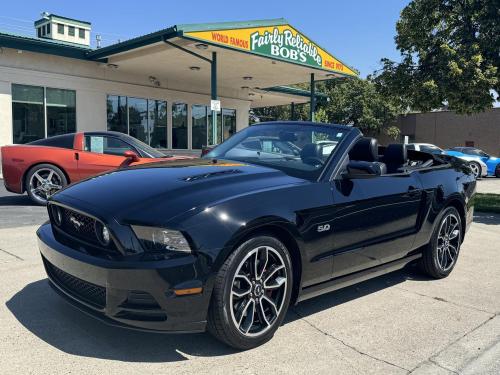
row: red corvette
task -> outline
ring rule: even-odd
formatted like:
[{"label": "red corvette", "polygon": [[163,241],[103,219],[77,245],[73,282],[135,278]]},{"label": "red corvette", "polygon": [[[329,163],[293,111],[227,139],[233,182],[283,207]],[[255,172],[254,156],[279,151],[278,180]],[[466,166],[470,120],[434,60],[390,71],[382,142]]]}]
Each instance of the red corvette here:
[{"label": "red corvette", "polygon": [[47,199],[56,192],[71,183],[111,170],[127,166],[153,162],[159,160],[175,160],[189,158],[189,156],[168,156],[134,138],[122,133],[112,132],[82,132],[52,137],[35,141],[25,145],[19,145],[5,146],[0,149],[4,182],[6,189],[11,192],[22,194],[26,191],[31,199],[37,204],[45,204]]}]

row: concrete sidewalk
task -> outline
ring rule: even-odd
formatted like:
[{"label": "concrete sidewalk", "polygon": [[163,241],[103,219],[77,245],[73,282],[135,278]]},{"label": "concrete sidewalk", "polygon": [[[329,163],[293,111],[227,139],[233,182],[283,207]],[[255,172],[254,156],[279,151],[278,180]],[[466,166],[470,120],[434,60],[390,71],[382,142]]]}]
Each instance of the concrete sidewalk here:
[{"label": "concrete sidewalk", "polygon": [[304,302],[291,309],[284,324],[270,342],[254,350],[237,352],[219,343],[207,334],[169,335],[136,332],[107,326],[83,314],[67,304],[49,288],[36,246],[35,230],[46,218],[45,207],[19,206],[18,197],[0,197],[0,270],[2,277],[0,288],[0,352],[2,356],[2,374],[54,374],[65,373],[108,374],[164,373],[189,374],[193,373],[290,374],[496,374],[500,373],[500,258],[499,254],[500,232],[500,215],[478,214],[463,246],[457,267],[449,278],[437,281],[425,278],[415,270],[398,272]]}]

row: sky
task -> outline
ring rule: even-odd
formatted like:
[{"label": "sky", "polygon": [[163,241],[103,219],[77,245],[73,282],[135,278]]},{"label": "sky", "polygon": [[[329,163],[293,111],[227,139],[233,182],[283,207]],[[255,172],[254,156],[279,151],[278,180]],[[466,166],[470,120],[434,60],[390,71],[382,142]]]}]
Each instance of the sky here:
[{"label": "sky", "polygon": [[117,1],[99,1],[89,0],[81,2],[75,1],[48,0],[42,2],[38,0],[3,1],[0,17],[0,30],[26,35],[34,35],[33,21],[40,18],[40,14],[45,11],[59,15],[91,22],[93,35],[100,34],[104,45],[111,44],[182,23],[203,23],[278,18],[286,18],[289,23],[325,49],[344,62],[360,71],[361,78],[380,68],[380,59],[386,57],[395,60],[400,58],[394,42],[395,25],[401,11],[409,1],[405,0],[385,0],[381,1],[363,0],[336,1],[332,0],[316,1],[311,0],[299,1],[295,0],[207,1],[194,0],[174,1],[165,0]]}]

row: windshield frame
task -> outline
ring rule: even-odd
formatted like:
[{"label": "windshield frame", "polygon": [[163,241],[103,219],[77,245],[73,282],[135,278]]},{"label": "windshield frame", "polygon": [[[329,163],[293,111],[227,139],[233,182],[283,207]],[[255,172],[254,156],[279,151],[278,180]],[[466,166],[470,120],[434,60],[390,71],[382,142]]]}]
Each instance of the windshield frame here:
[{"label": "windshield frame", "polygon": [[[344,145],[351,142],[354,134],[355,138],[360,133],[358,129],[349,126],[333,124],[293,121],[278,121],[274,122],[267,122],[255,124],[245,128],[234,134],[231,138],[215,147],[208,153],[201,158],[206,159],[223,160],[227,161],[240,162],[252,165],[261,166],[273,169],[279,170],[291,177],[297,177],[305,180],[312,181],[328,180],[332,170],[331,165],[333,159],[340,159],[345,151]],[[242,158],[234,158],[222,156],[218,156],[216,152],[222,148],[227,147],[221,152],[224,154],[230,150],[236,148],[243,139],[229,147],[228,144],[233,137],[237,137],[249,129],[255,129],[256,127],[277,126],[284,126],[288,126],[316,128],[324,128],[326,132],[332,133],[336,130],[343,132],[343,136],[339,140],[334,149],[325,160],[324,165],[316,170],[310,171],[311,177],[297,176],[294,174],[300,174],[300,169],[296,169],[297,173],[289,173],[294,170],[291,168],[284,168],[264,162],[260,163],[253,160],[246,160]]]}]

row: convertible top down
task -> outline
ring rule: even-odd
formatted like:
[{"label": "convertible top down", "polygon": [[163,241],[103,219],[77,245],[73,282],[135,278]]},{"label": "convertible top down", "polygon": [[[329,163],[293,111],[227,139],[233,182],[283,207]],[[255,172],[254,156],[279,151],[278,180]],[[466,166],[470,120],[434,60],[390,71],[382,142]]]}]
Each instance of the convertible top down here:
[{"label": "convertible top down", "polygon": [[278,122],[251,126],[237,133],[200,159],[182,160],[125,168],[72,185],[51,197],[48,206],[50,221],[38,230],[39,246],[50,284],[62,297],[83,311],[108,323],[135,329],[171,332],[198,332],[206,329],[228,345],[242,349],[254,347],[268,341],[282,322],[290,304],[401,268],[417,261],[427,274],[435,278],[446,277],[455,266],[463,239],[472,219],[476,181],[468,165],[456,158],[408,150],[401,143],[380,147],[375,139],[363,137],[358,128],[312,123]]}]

